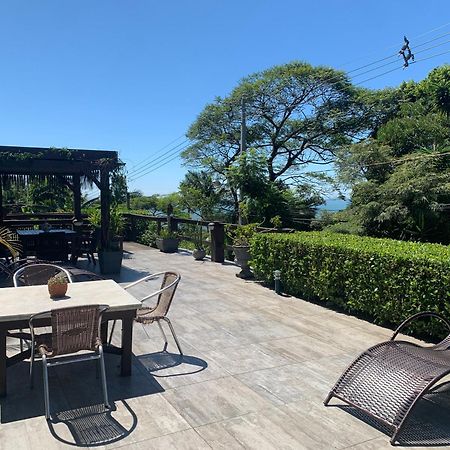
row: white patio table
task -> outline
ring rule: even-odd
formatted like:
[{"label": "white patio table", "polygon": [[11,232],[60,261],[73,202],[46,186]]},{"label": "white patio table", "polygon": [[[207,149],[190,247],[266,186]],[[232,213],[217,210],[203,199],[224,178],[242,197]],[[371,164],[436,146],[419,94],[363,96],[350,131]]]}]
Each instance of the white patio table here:
[{"label": "white patio table", "polygon": [[[10,330],[25,329],[29,328],[29,319],[33,314],[54,309],[81,305],[100,304],[108,305],[109,309],[104,313],[101,334],[101,338],[105,348],[105,352],[117,353],[121,354],[121,376],[131,376],[132,340],[132,334],[133,324],[137,309],[141,308],[141,303],[126,291],[118,284],[112,280],[103,280],[69,284],[66,296],[61,299],[54,300],[49,297],[47,285],[39,286],[31,286],[12,288],[0,288],[0,396],[5,396],[7,391],[7,368],[30,357],[30,349],[10,357],[7,356],[6,347],[7,332]],[[122,320],[122,340],[120,348],[106,345],[107,327],[109,320]],[[50,325],[50,319],[45,319],[36,324],[41,327]]]}]

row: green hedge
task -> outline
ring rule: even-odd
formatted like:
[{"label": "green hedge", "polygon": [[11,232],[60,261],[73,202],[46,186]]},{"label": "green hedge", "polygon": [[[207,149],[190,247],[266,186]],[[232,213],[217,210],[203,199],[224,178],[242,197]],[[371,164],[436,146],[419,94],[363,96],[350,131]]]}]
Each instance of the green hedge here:
[{"label": "green hedge", "polygon": [[[450,249],[446,246],[435,244],[416,243],[339,234],[319,232],[301,232],[293,234],[257,234],[252,241],[252,266],[257,277],[269,283],[273,283],[273,270],[281,269],[284,292],[303,298],[333,304],[352,312],[358,313],[371,317],[376,323],[396,325],[410,315],[422,311],[429,310],[443,314],[445,318],[450,318]],[[416,323],[413,328],[414,332],[442,336],[445,329],[436,321]]]}]

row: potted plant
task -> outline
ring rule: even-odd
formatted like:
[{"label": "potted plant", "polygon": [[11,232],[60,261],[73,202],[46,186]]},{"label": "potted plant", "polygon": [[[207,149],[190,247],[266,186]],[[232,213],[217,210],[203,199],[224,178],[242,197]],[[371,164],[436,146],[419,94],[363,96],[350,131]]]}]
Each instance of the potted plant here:
[{"label": "potted plant", "polygon": [[[123,255],[123,234],[125,223],[121,213],[116,207],[112,207],[110,213],[110,222],[108,232],[108,238],[106,243],[99,242],[98,255],[100,269],[101,274],[116,274],[120,273]],[[89,216],[90,223],[99,229],[101,223],[100,216],[100,211],[96,208]]]},{"label": "potted plant", "polygon": [[206,251],[203,245],[203,239],[202,226],[198,223],[197,226],[194,232],[193,239],[193,243],[194,241],[195,248],[192,253],[193,256],[195,260],[202,260],[204,259],[206,255]]},{"label": "potted plant", "polygon": [[177,234],[167,229],[162,229],[159,235],[156,239],[156,245],[158,249],[162,252],[167,253],[174,253],[178,251],[179,238],[178,238]]},{"label": "potted plant", "polygon": [[232,228],[228,228],[228,232],[232,240],[232,246],[236,261],[241,268],[241,272],[235,275],[241,278],[246,279],[252,278],[253,274],[250,269],[249,264],[249,260],[251,259],[250,250],[250,239],[257,231],[258,224],[246,224],[248,225],[243,225]]},{"label": "potted plant", "polygon": [[68,285],[68,279],[63,275],[59,274],[54,276],[49,279],[47,284],[49,293],[51,298],[59,298],[64,297],[67,291]]}]

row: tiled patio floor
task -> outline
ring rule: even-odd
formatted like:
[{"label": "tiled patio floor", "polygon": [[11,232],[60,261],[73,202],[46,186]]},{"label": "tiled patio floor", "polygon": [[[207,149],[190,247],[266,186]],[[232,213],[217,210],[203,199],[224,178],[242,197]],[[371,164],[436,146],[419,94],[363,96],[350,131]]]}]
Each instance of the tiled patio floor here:
[{"label": "tiled patio floor", "polygon": [[[135,326],[133,375],[125,379],[118,375],[118,356],[107,355],[108,386],[114,406],[112,412],[105,412],[101,405],[101,389],[93,367],[86,363],[60,367],[51,371],[50,387],[54,420],[50,425],[43,419],[42,378],[37,379],[35,390],[30,390],[27,383],[28,362],[9,368],[9,396],[1,401],[0,449],[50,449],[72,446],[141,449],[244,449],[323,449],[338,448],[373,449],[390,448],[389,439],[383,432],[339,407],[324,408],[322,401],[342,370],[361,350],[390,336],[391,331],[295,298],[282,297],[254,282],[247,282],[235,277],[237,266],[194,261],[187,253],[168,255],[137,244],[126,244],[128,252],[119,282],[130,282],[146,274],[168,269],[179,271],[183,275],[170,314],[186,356],[178,357],[172,341],[168,353],[161,352],[162,342],[157,325],[147,327],[147,335],[139,324]],[[424,400],[413,422],[405,430],[403,440],[410,447],[432,439],[450,443],[450,408]],[[426,435],[418,433],[420,420]]]}]

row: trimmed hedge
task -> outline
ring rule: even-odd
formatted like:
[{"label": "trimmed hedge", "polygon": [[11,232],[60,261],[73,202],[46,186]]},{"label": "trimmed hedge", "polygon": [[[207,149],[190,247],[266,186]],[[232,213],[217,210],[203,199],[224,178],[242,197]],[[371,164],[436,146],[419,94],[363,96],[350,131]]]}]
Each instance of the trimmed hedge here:
[{"label": "trimmed hedge", "polygon": [[[251,243],[252,266],[257,277],[269,283],[273,282],[273,270],[281,269],[284,292],[307,299],[334,304],[348,311],[369,316],[377,323],[382,324],[397,325],[408,316],[417,312],[429,310],[440,313],[450,319],[450,247],[436,244],[417,243],[322,232],[300,232],[293,234],[256,234]],[[419,321],[410,326],[413,332],[439,337],[446,333],[446,328],[436,321]]]}]

